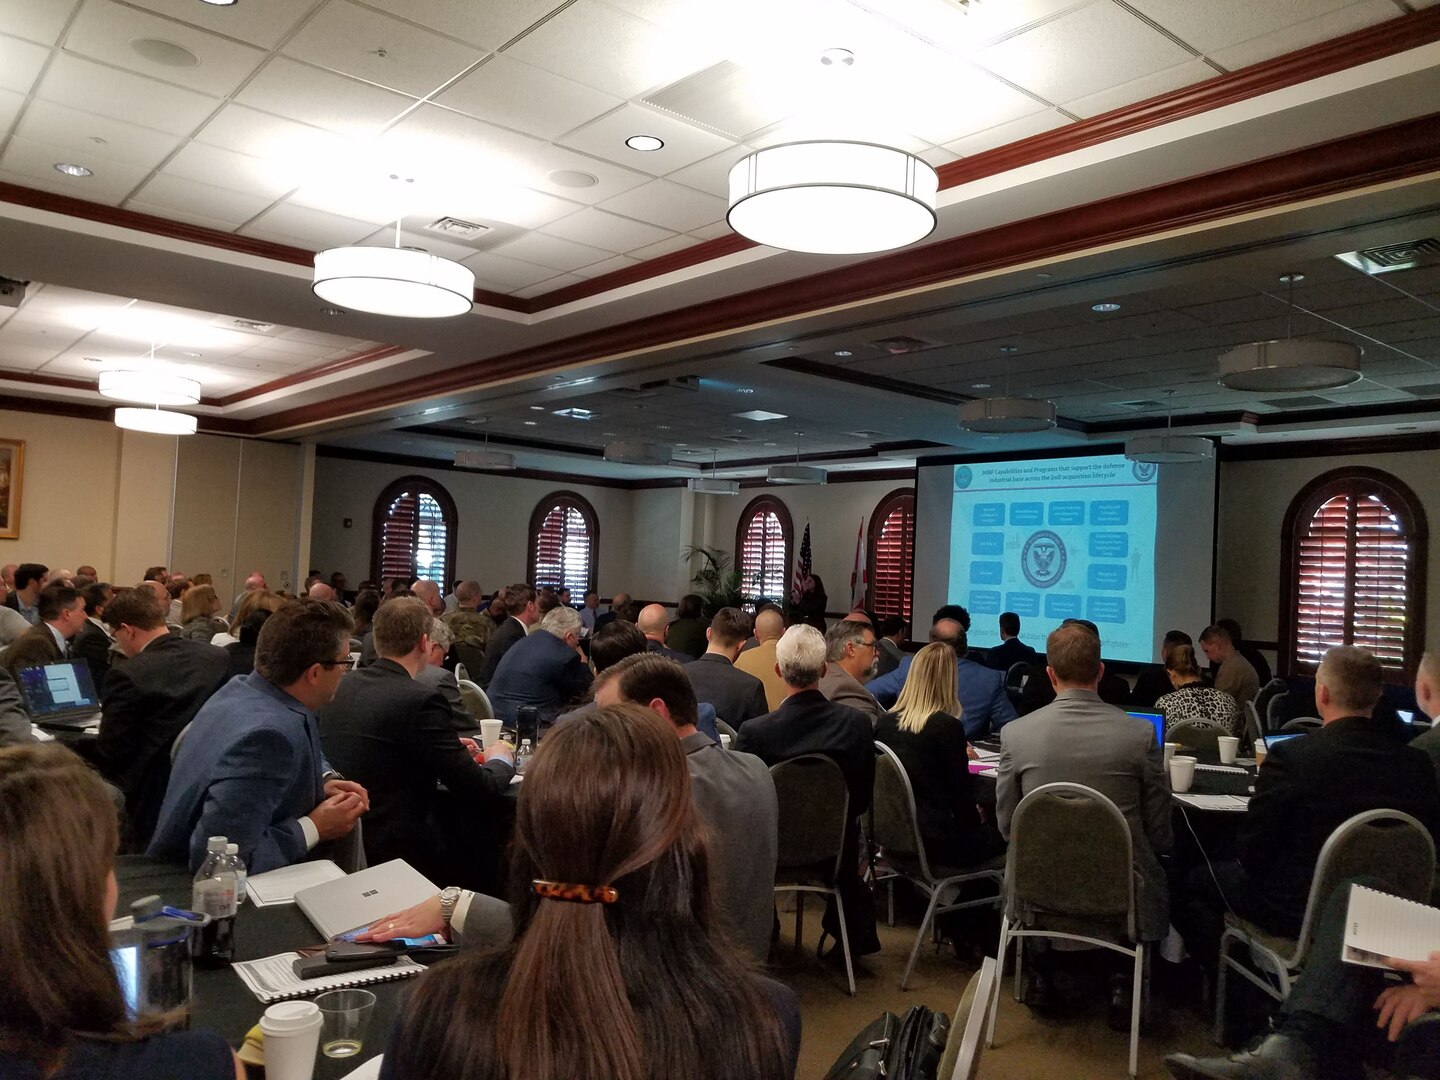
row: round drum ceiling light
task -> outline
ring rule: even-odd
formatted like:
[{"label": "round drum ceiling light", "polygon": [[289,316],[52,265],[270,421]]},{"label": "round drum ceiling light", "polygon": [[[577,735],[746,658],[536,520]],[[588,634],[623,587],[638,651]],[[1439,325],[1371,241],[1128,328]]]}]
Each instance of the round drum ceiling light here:
[{"label": "round drum ceiling light", "polygon": [[1214,446],[1210,439],[1198,436],[1161,434],[1136,436],[1125,442],[1124,455],[1130,461],[1159,464],[1200,463],[1211,459],[1214,454]]},{"label": "round drum ceiling light", "polygon": [[167,435],[189,435],[197,432],[197,418],[191,415],[166,410],[122,407],[115,410],[114,421],[117,427],[130,430]]},{"label": "round drum ceiling light", "polygon": [[191,405],[200,402],[201,386],[199,382],[190,378],[162,373],[127,370],[110,370],[99,373],[98,388],[101,395],[118,400],[138,402],[159,406]]},{"label": "round drum ceiling light", "polygon": [[759,244],[792,251],[823,254],[855,254],[888,250],[912,244],[930,234],[936,226],[937,173],[926,161],[898,149],[865,142],[816,140],[783,144],[753,152],[735,164],[730,171],[728,224],[738,233]]},{"label": "round drum ceiling light", "polygon": [[461,264],[411,248],[353,246],[325,250],[315,254],[313,291],[323,300],[349,310],[389,316],[416,318],[441,318],[461,315],[471,311],[475,286],[474,273]]},{"label": "round drum ceiling light", "polygon": [[692,492],[698,494],[727,496],[740,494],[740,486],[738,481],[709,477],[693,477],[687,480],[687,489]]},{"label": "round drum ceiling light", "polygon": [[1025,398],[996,397],[972,400],[961,405],[959,409],[959,425],[968,431],[990,434],[1009,434],[1045,431],[1056,427],[1056,409],[1052,402]]},{"label": "round drum ceiling light", "polygon": [[1361,349],[1350,343],[1316,339],[1288,339],[1243,344],[1222,354],[1219,359],[1221,385],[1234,390],[1271,393],[1278,392],[1302,392],[1343,387],[1361,379],[1360,363]]},{"label": "round drum ceiling light", "polygon": [[827,470],[818,467],[791,464],[787,465],[773,465],[768,468],[766,478],[768,483],[791,485],[826,485],[828,478]]}]

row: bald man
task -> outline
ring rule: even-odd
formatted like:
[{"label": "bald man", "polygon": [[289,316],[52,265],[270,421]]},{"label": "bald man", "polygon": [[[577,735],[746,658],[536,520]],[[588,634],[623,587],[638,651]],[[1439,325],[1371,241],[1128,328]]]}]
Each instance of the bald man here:
[{"label": "bald man", "polygon": [[424,602],[432,615],[438,618],[445,613],[445,603],[439,586],[436,582],[426,579],[420,579],[411,585],[410,592]]},{"label": "bald man", "polygon": [[759,679],[764,687],[768,708],[772,711],[779,708],[789,692],[782,678],[776,671],[776,646],[784,630],[783,616],[779,610],[768,608],[756,616],[754,624],[754,634],[758,643],[756,647],[741,652],[735,662],[735,668]]},{"label": "bald man", "polygon": [[1432,650],[1423,654],[1417,673],[1415,688],[1416,699],[1420,710],[1436,724],[1431,729],[1412,741],[1410,745],[1426,752],[1434,761],[1437,772],[1437,780],[1440,780],[1440,651]]},{"label": "bald man", "polygon": [[337,599],[335,590],[329,585],[319,581],[315,581],[310,587],[306,595],[307,599],[316,600],[333,601]]},{"label": "bald man", "polygon": [[667,647],[665,643],[669,620],[668,610],[662,605],[657,603],[648,605],[641,609],[636,624],[646,641],[646,648],[648,652],[659,654],[683,664],[690,662],[691,657]]}]

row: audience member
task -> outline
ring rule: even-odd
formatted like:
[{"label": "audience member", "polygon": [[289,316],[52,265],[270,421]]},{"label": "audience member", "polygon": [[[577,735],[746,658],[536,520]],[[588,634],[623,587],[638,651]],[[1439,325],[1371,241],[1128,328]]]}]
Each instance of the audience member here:
[{"label": "audience member", "polygon": [[748,721],[767,712],[766,695],[760,680],[735,667],[735,661],[750,630],[750,619],[739,609],[726,607],[716,613],[705,633],[707,644],[706,650],[699,658],[684,664],[683,669],[691,684],[698,700],[713,706],[718,718],[737,730]]},{"label": "audience member", "polygon": [[[844,774],[849,792],[849,815],[844,836],[845,853],[837,879],[844,909],[851,953],[858,957],[880,950],[874,922],[873,898],[859,878],[859,820],[868,810],[872,800],[875,764],[870,717],[854,709],[827,701],[817,687],[826,670],[824,636],[812,627],[798,624],[785,631],[776,647],[776,665],[790,692],[779,709],[745,723],[734,742],[734,749],[756,754],[769,766],[805,754],[822,754],[835,760]],[[821,927],[838,940],[839,925],[833,903],[828,907]]]},{"label": "audience member", "polygon": [[272,613],[286,602],[284,598],[267,590],[258,590],[244,594],[236,610],[235,617],[228,630],[210,637],[210,644],[227,648],[248,640],[243,628],[248,624],[253,628],[248,636],[249,650],[234,662],[249,664],[241,674],[253,669],[253,647],[261,622],[256,622],[254,618],[257,612]]},{"label": "audience member", "polygon": [[897,668],[901,662],[904,654],[901,647],[905,636],[907,625],[904,619],[897,615],[886,615],[881,617],[877,628],[877,664],[875,677],[885,675]]},{"label": "audience member", "polygon": [[708,625],[703,616],[704,600],[700,595],[692,593],[682,597],[677,607],[675,620],[671,622],[665,639],[670,648],[684,655],[689,659],[698,659],[706,650]]},{"label": "audience member", "polygon": [[[1056,694],[1052,681],[1048,678],[1046,664],[1040,663],[1032,666],[1027,673],[1016,710],[1021,715],[1032,713],[1054,701]],[[1104,669],[1102,664],[1102,672],[1098,688],[1098,696],[1106,703],[1123,709],[1128,707],[1131,690],[1129,684],[1122,676]],[[1068,618],[1062,621],[1062,626],[1077,625],[1091,633],[1099,643],[1100,637],[1097,625],[1089,620]]]},{"label": "audience member", "polygon": [[143,580],[137,588],[150,593],[161,606],[166,615],[167,624],[175,626],[178,632],[179,626],[171,615],[171,600],[167,586],[162,582],[154,578]]},{"label": "audience member", "polygon": [[1196,868],[1187,879],[1186,902],[1177,909],[1176,923],[1192,956],[1208,968],[1215,965],[1224,912],[1230,910],[1276,935],[1297,936],[1321,847],[1333,831],[1351,817],[1370,809],[1391,808],[1413,815],[1435,835],[1440,825],[1440,801],[1435,768],[1423,752],[1406,745],[1410,730],[1396,717],[1373,717],[1382,689],[1381,663],[1367,651],[1348,645],[1327,650],[1316,673],[1316,704],[1324,727],[1313,733],[1274,745],[1257,775],[1254,792],[1240,827],[1236,845],[1237,861]]},{"label": "audience member", "polygon": [[456,675],[445,667],[444,663],[453,643],[449,626],[441,619],[433,619],[428,628],[427,634],[429,643],[426,657],[427,663],[415,673],[416,681],[429,688],[440,692],[449,707],[452,726],[457,732],[473,736],[478,730],[478,721],[464,705]]},{"label": "audience member", "polygon": [[7,594],[15,589],[15,574],[19,564],[9,563],[0,568],[0,583],[3,583],[3,591]]},{"label": "audience member", "polygon": [[246,615],[236,630],[238,636],[235,641],[223,646],[228,662],[231,677],[250,674],[254,669],[254,658],[260,632],[271,614],[286,602],[279,596],[267,593],[273,606],[265,604],[257,605]]},{"label": "audience member", "polygon": [[1259,682],[1262,687],[1272,679],[1272,669],[1260,650],[1244,640],[1241,626],[1238,621],[1231,618],[1216,619],[1216,624],[1228,631],[1237,651],[1255,668]]},{"label": "audience member", "polygon": [[12,588],[3,601],[5,606],[17,611],[33,626],[38,625],[41,620],[38,608],[38,600],[48,569],[45,565],[36,563],[24,563],[18,565],[14,571]]},{"label": "audience member", "polygon": [[543,586],[537,594],[537,611],[542,622],[545,615],[561,605],[556,591],[553,586]]},{"label": "audience member", "polygon": [[478,672],[483,664],[483,654],[495,625],[494,620],[480,610],[482,595],[479,583],[472,580],[458,582],[455,592],[456,607],[441,618],[450,633],[455,659],[466,664],[467,672]]},{"label": "audience member", "polygon": [[244,581],[244,590],[235,597],[229,614],[229,618],[232,624],[236,621],[238,605],[248,593],[256,591],[268,591],[268,586],[265,577],[259,570],[251,572]]},{"label": "audience member", "polygon": [[[968,644],[965,626],[960,620],[944,616],[931,626],[929,641],[949,644],[956,658],[958,691],[963,713],[962,718],[969,740],[981,739],[1000,730],[1016,716],[1016,711],[1005,690],[1004,673],[992,670],[967,658]],[[867,687],[883,708],[894,706],[908,674],[914,656],[906,656],[898,668],[886,676],[872,680]]]},{"label": "audience member", "polygon": [[267,619],[257,642],[254,673],[232,679],[202,707],[175,758],[155,834],[147,854],[161,858],[188,861],[193,872],[202,863],[208,836],[225,835],[235,844],[249,871],[256,874],[304,860],[321,842],[348,837],[369,803],[361,785],[334,776],[321,751],[315,713],[334,696],[342,676],[349,667],[350,616],[338,603],[306,600],[287,603]]},{"label": "audience member", "polygon": [[18,745],[25,745],[36,741],[33,731],[32,722],[15,679],[6,668],[0,667],[0,748]]},{"label": "audience member", "polygon": [[1001,644],[988,650],[984,661],[985,665],[995,670],[1006,672],[1015,664],[1020,663],[1032,665],[1038,662],[1040,657],[1034,648],[1023,643],[1019,637],[1021,625],[1020,616],[1014,612],[1003,612],[998,618],[998,626]]},{"label": "audience member", "polygon": [[1221,725],[1227,734],[1239,736],[1243,731],[1243,721],[1235,699],[1225,692],[1205,685],[1192,645],[1177,644],[1168,651],[1165,669],[1174,689],[1157,699],[1153,710],[1164,714],[1166,734],[1178,723],[1194,720],[1210,721]]},{"label": "audience member", "polygon": [[84,587],[81,591],[85,606],[86,623],[70,642],[70,656],[86,660],[91,673],[93,683],[97,690],[102,690],[111,662],[111,653],[114,646],[113,639],[102,619],[103,612],[115,592],[109,584],[97,582]]},{"label": "audience member", "polygon": [[472,676],[479,685],[488,690],[503,657],[516,643],[527,636],[531,627],[539,620],[535,589],[531,585],[521,583],[509,586],[504,591],[504,604],[505,618],[492,632],[486,646],[483,667]]},{"label": "audience member", "polygon": [[1127,700],[1127,708],[1144,711],[1152,711],[1159,698],[1172,692],[1174,687],[1166,667],[1171,649],[1180,644],[1191,646],[1193,656],[1193,642],[1189,634],[1179,630],[1170,630],[1164,636],[1161,643],[1161,663],[1157,665],[1148,665],[1141,669]]},{"label": "audience member", "polygon": [[649,707],[671,723],[682,744],[691,781],[691,792],[702,821],[710,828],[715,904],[725,930],[755,961],[763,963],[768,955],[775,915],[774,888],[777,853],[778,806],[773,781],[764,761],[750,754],[724,749],[696,727],[700,709],[689,679],[677,663],[655,655],[636,655],[608,669],[597,681],[595,701],[600,708],[626,702]]},{"label": "audience member", "polygon": [[1424,653],[1418,666],[1415,687],[1415,692],[1418,708],[1432,720],[1432,727],[1409,743],[1414,748],[1419,749],[1430,755],[1435,764],[1438,778],[1440,778],[1440,651],[1432,649]]},{"label": "audience member", "polygon": [[201,641],[169,635],[163,610],[148,591],[135,589],[116,596],[105,609],[105,620],[113,630],[117,650],[127,659],[112,669],[101,692],[103,712],[95,755],[102,773],[125,794],[129,845],[143,851],[152,836],[169,781],[171,745],[204,705],[230,678],[230,662],[225,652]]},{"label": "audience member", "polygon": [[177,575],[166,582],[162,583],[168,597],[168,622],[172,625],[181,627],[183,633],[183,597],[190,587],[187,579],[181,575]]},{"label": "audience member", "polygon": [[592,589],[585,592],[581,611],[582,621],[587,634],[593,634],[597,628],[596,623],[599,613],[599,594]]},{"label": "audience member", "polygon": [[635,624],[646,640],[646,650],[658,654],[683,664],[693,659],[693,657],[666,646],[669,617],[664,605],[658,604],[649,604],[642,608]]},{"label": "audience member", "polygon": [[757,644],[753,649],[743,650],[735,663],[738,669],[759,679],[764,687],[767,705],[770,711],[777,710],[788,695],[788,688],[776,670],[776,648],[785,628],[783,614],[777,607],[761,607],[755,618],[753,631]]},{"label": "audience member", "polygon": [[66,568],[53,568],[47,572],[42,587],[48,587],[52,585],[64,585],[75,588],[75,572]]},{"label": "audience member", "polygon": [[[631,596],[624,592],[619,592],[613,597],[608,610],[596,617],[596,629],[601,628],[605,623],[617,618],[624,618],[623,611],[631,602]],[[634,622],[635,618],[631,618],[626,621]]]},{"label": "audience member", "polygon": [[109,922],[114,916],[118,889],[112,868],[118,839],[115,811],[102,782],[75,754],[57,745],[0,750],[0,894],[7,898],[0,915],[0,1075],[18,1080],[100,1080],[111,1077],[143,1077],[147,1080],[244,1080],[245,1071],[221,1035],[201,1030],[166,1030],[187,1023],[183,1014],[131,1019],[111,956]]},{"label": "audience member", "polygon": [[868,623],[848,618],[835,624],[826,632],[827,654],[827,670],[818,687],[827,700],[855,708],[867,714],[873,727],[884,714],[884,710],[864,684],[874,673],[878,649],[874,632]]},{"label": "audience member", "polygon": [[0,657],[0,663],[14,675],[23,668],[57,662],[67,658],[70,640],[86,625],[85,602],[78,591],[67,585],[53,585],[41,590],[37,600],[37,610],[41,621],[7,647]]},{"label": "audience member", "polygon": [[432,580],[421,579],[414,582],[410,587],[410,593],[421,600],[433,616],[438,617],[446,613],[445,604],[439,584]]},{"label": "audience member", "polygon": [[590,643],[590,658],[593,669],[597,675],[626,657],[646,652],[646,640],[636,625],[620,620],[612,620],[592,636]]},{"label": "audience member", "polygon": [[351,610],[353,622],[352,639],[357,640],[369,633],[374,615],[380,604],[381,596],[378,590],[362,588],[357,594]]},{"label": "audience member", "polygon": [[81,564],[76,571],[76,587],[84,589],[84,585],[80,584],[80,579],[88,579],[84,584],[92,584],[98,582],[99,578],[98,572],[94,566],[87,564]]},{"label": "audience member", "polygon": [[1252,702],[1260,687],[1259,677],[1253,664],[1237,651],[1229,631],[1217,624],[1206,628],[1200,636],[1200,644],[1208,659],[1217,666],[1214,687],[1229,694],[1242,709],[1246,702]]},{"label": "audience member", "polygon": [[[344,676],[332,700],[318,710],[320,740],[328,761],[344,775],[364,787],[370,801],[362,832],[365,854],[370,866],[401,857],[430,879],[471,881],[456,853],[455,836],[487,817],[495,800],[505,793],[514,771],[509,747],[499,742],[487,753],[485,765],[477,764],[458,739],[449,703],[439,691],[426,685],[416,677],[428,665],[429,628],[438,621],[422,599],[395,599],[381,606],[373,622],[377,663]],[[441,809],[436,784],[444,784],[451,800],[449,814]]]},{"label": "audience member", "polygon": [[7,646],[12,643],[31,629],[31,625],[19,611],[0,604],[0,647]]},{"label": "audience member", "polygon": [[216,634],[226,633],[228,629],[227,623],[219,615],[221,603],[212,585],[193,585],[184,595],[180,612],[181,636],[192,641],[209,643]]},{"label": "audience member", "polygon": [[[571,608],[557,607],[544,617],[537,632],[517,641],[505,652],[490,681],[489,697],[496,716],[509,726],[514,728],[519,707],[534,706],[538,711],[541,727],[547,727],[567,707],[581,700],[591,685],[592,675],[578,646],[581,626],[579,613]],[[491,648],[496,647],[497,639],[492,637]]]},{"label": "audience member", "polygon": [[793,992],[746,969],[717,933],[708,886],[712,861],[687,774],[680,740],[653,711],[620,704],[557,727],[529,769],[518,809],[510,895],[515,938],[503,951],[469,950],[419,978],[385,1053],[381,1076],[389,1080],[460,1080],[473,1077],[684,1077],[688,1080],[788,1080],[796,1070],[800,1016]]},{"label": "audience member", "polygon": [[330,601],[339,601],[339,597],[334,588],[325,582],[317,580],[308,585],[305,591],[305,598],[313,600]]},{"label": "audience member", "polygon": [[992,858],[1004,851],[1005,844],[993,822],[986,821],[979,811],[974,779],[970,772],[967,740],[963,729],[954,654],[943,642],[926,645],[916,656],[894,709],[880,717],[874,738],[896,752],[909,778],[915,802],[919,828],[931,867],[966,867]]}]

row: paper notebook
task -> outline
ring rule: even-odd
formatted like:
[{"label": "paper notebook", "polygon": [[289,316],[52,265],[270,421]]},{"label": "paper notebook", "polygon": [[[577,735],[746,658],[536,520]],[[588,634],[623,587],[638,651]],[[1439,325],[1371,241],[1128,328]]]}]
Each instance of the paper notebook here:
[{"label": "paper notebook", "polygon": [[1390,970],[1387,959],[1426,960],[1431,952],[1440,951],[1440,909],[1351,884],[1342,958],[1348,963]]},{"label": "paper notebook", "polygon": [[346,876],[344,871],[331,860],[314,860],[294,864],[249,877],[247,881],[247,897],[257,906],[293,903],[295,892],[309,887]]},{"label": "paper notebook", "polygon": [[318,994],[323,991],[357,987],[409,977],[423,972],[425,968],[407,956],[400,956],[394,964],[301,980],[294,972],[292,963],[302,955],[297,952],[287,952],[268,957],[233,964],[233,969],[263,1004]]}]

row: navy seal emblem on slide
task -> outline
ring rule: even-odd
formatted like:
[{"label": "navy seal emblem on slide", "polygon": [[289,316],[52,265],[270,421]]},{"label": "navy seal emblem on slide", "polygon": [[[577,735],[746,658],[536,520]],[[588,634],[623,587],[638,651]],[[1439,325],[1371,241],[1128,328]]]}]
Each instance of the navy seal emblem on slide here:
[{"label": "navy seal emblem on slide", "polygon": [[961,465],[956,468],[954,477],[956,490],[963,490],[968,489],[973,481],[973,473],[970,467],[966,465]]},{"label": "navy seal emblem on slide", "polygon": [[1022,547],[1021,568],[1028,582],[1036,588],[1049,588],[1059,582],[1065,570],[1067,562],[1067,550],[1061,538],[1051,530],[1041,530],[1031,535]]},{"label": "navy seal emblem on slide", "polygon": [[1147,483],[1155,478],[1158,471],[1158,465],[1152,462],[1134,462],[1132,468],[1132,473],[1135,479],[1142,483]]}]

